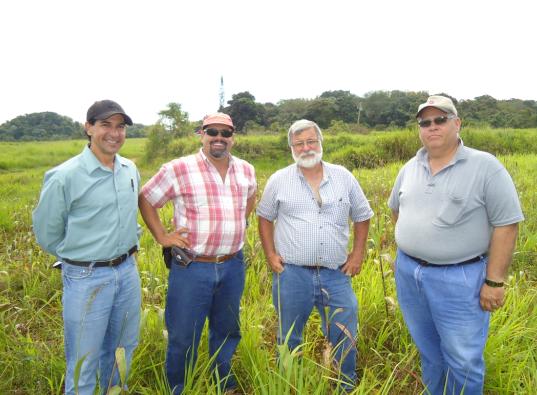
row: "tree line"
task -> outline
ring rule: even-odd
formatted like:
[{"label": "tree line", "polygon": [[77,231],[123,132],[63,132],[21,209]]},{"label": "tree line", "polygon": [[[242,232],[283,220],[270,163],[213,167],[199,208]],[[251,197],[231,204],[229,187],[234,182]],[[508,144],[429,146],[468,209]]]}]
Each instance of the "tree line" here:
[{"label": "tree line", "polygon": [[[227,106],[221,109],[232,117],[239,130],[250,130],[258,128],[274,129],[291,124],[295,120],[303,118],[314,120],[324,129],[336,122],[354,124],[367,129],[383,130],[404,127],[415,124],[415,116],[418,105],[424,102],[430,94],[426,92],[375,91],[360,97],[348,91],[337,90],[324,92],[314,99],[294,99],[282,100],[276,104],[256,102],[254,96],[248,92],[243,92],[233,95]],[[487,95],[477,97],[472,100],[459,100],[445,93],[437,93],[450,97],[454,102],[464,123],[468,125],[489,126],[493,128],[537,128],[537,102],[533,100],[523,100],[517,99],[499,100]]]},{"label": "tree line", "polygon": [[[83,125],[69,117],[58,114],[54,112],[38,112],[19,116],[0,125],[0,141],[20,141],[53,140],[76,139],[86,138],[83,129]],[[135,124],[129,127],[129,137],[145,137],[145,125],[139,124]]]},{"label": "tree line", "polygon": [[[295,98],[282,100],[275,104],[257,102],[254,95],[247,91],[234,94],[225,107],[218,109],[232,116],[237,129],[245,134],[252,131],[262,132],[278,132],[285,129],[295,120],[304,118],[314,120],[323,128],[344,124],[345,130],[360,132],[401,128],[415,124],[415,113],[419,104],[424,102],[429,96],[429,92],[377,91],[367,93],[362,97],[355,95],[349,91],[336,90],[324,92],[314,99]],[[452,98],[466,126],[488,126],[494,128],[537,128],[537,101],[516,99],[499,100],[487,95],[480,96],[470,100],[459,100],[445,93],[439,93]],[[84,138],[83,125],[69,118],[53,112],[43,112],[23,115],[0,125],[0,140],[12,141]],[[180,103],[169,103],[167,107],[159,112],[160,120],[149,128],[138,123],[128,128],[129,137],[140,137],[153,133],[161,136],[165,133],[169,133],[173,136],[189,135],[199,127],[201,121],[190,121],[188,113],[182,110]]]},{"label": "tree line", "polygon": [[83,126],[78,122],[74,121],[70,118],[53,112],[41,112],[39,113],[32,113],[17,117],[1,125],[0,126],[0,140],[7,141],[41,140],[68,139],[76,135],[80,135]]}]

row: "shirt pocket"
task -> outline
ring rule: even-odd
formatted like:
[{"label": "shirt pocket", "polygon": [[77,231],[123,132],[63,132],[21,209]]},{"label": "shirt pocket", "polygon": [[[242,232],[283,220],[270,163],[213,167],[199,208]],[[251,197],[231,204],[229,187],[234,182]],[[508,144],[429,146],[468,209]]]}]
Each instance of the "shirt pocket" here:
[{"label": "shirt pocket", "polygon": [[196,217],[200,220],[205,221],[209,221],[211,217],[211,213],[215,211],[214,202],[211,203],[211,201],[207,195],[201,194],[192,199],[193,204],[189,206],[192,212],[191,216]]},{"label": "shirt pocket", "polygon": [[242,179],[238,178],[236,183],[231,188],[234,205],[239,208],[240,212],[245,212],[247,203],[248,195],[248,191],[249,185],[246,179]]},{"label": "shirt pocket", "polygon": [[128,176],[129,177],[117,177],[116,180],[118,184],[117,197],[119,206],[123,206],[128,212],[128,214],[132,215],[137,216],[138,208],[138,183],[136,178]]},{"label": "shirt pocket", "polygon": [[433,220],[432,223],[439,227],[446,227],[451,226],[455,224],[460,221],[464,214],[468,202],[467,198],[450,194],[448,194],[445,199],[441,202],[438,214]]},{"label": "shirt pocket", "polygon": [[340,198],[336,200],[324,203],[322,208],[325,212],[329,220],[340,226],[348,226],[348,224],[350,213],[350,201],[346,198]]},{"label": "shirt pocket", "polygon": [[210,218],[211,206],[214,205],[214,199],[215,191],[217,190],[218,186],[208,181],[203,181],[203,185],[197,185],[193,183],[185,183],[181,186],[179,196],[179,205],[184,207],[187,220],[207,220]]}]

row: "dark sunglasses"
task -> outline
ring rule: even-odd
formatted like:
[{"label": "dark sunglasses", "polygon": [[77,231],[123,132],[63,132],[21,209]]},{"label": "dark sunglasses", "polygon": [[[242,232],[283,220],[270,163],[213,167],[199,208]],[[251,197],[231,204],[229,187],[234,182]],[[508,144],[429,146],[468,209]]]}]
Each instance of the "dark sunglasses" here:
[{"label": "dark sunglasses", "polygon": [[445,116],[440,116],[430,119],[420,120],[418,121],[418,125],[423,128],[429,127],[434,122],[435,125],[441,125],[445,123],[450,119],[452,119],[456,118],[456,116],[452,114]]},{"label": "dark sunglasses", "polygon": [[213,128],[208,128],[210,129],[206,129],[205,132],[206,134],[212,137],[216,137],[219,133],[222,137],[226,138],[228,138],[232,137],[234,132],[230,130],[221,130]]}]

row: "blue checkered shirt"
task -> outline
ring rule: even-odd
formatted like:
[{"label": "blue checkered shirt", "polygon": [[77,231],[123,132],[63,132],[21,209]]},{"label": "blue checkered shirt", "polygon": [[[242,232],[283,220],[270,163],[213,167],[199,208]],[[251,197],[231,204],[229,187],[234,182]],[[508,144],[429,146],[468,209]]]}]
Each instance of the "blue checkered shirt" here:
[{"label": "blue checkered shirt", "polygon": [[335,269],[344,264],[347,258],[347,250],[349,239],[349,218],[354,223],[368,220],[373,216],[373,212],[356,178],[345,167],[322,162],[324,173],[319,189],[322,204],[319,205],[307,181],[295,163],[274,173],[268,180],[262,197],[257,208],[257,215],[271,222],[275,221],[274,240],[276,250],[286,263],[307,266],[317,265]]}]

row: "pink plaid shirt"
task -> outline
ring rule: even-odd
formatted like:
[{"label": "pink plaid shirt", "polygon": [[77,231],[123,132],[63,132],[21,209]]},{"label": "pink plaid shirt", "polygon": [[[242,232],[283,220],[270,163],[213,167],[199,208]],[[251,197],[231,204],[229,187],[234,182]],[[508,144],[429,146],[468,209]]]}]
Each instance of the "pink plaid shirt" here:
[{"label": "pink plaid shirt", "polygon": [[231,156],[228,170],[224,182],[214,166],[200,149],[199,153],[174,160],[163,165],[157,174],[148,181],[141,190],[144,196],[153,207],[159,208],[172,199],[174,207],[174,224],[176,228],[185,227],[189,229],[188,237],[191,245],[190,250],[196,255],[207,255],[211,256],[232,254],[240,250],[243,246],[246,221],[245,215],[247,199],[255,193],[257,186],[253,166],[244,160]]}]

